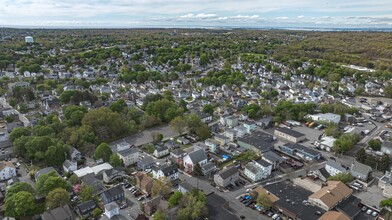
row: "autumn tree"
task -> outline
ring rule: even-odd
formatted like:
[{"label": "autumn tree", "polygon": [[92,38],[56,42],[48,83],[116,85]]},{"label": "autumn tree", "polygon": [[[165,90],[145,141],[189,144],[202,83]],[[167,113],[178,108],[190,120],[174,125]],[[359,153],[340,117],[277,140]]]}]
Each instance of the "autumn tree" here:
[{"label": "autumn tree", "polygon": [[171,190],[172,184],[170,180],[171,179],[163,178],[158,178],[160,179],[155,179],[153,183],[153,188],[152,186],[151,192],[153,196],[163,196],[163,197],[169,194]]}]

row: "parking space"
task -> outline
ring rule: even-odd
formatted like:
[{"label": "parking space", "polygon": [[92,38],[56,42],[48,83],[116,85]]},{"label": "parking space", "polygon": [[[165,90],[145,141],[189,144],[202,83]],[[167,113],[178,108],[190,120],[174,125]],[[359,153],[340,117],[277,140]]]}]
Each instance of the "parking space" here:
[{"label": "parking space", "polygon": [[373,184],[372,186],[368,187],[366,191],[359,192],[354,194],[357,197],[362,200],[363,203],[367,205],[372,207],[374,206],[378,207],[380,201],[386,199],[383,195],[382,197],[382,190],[376,185],[378,184]]}]

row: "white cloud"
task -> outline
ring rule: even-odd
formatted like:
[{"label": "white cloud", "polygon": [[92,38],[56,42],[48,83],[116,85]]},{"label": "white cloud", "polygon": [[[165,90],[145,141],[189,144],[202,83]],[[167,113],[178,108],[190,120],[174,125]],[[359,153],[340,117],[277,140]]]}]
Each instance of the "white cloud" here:
[{"label": "white cloud", "polygon": [[218,16],[215,14],[210,14],[200,13],[195,15],[191,13],[186,15],[180,16],[180,18],[191,19],[205,19],[214,18]]},{"label": "white cloud", "polygon": [[276,17],[277,20],[288,20],[289,18],[285,16],[281,16],[283,17]]},{"label": "white cloud", "polygon": [[301,15],[296,18],[301,19],[305,18],[305,16],[303,15]]}]

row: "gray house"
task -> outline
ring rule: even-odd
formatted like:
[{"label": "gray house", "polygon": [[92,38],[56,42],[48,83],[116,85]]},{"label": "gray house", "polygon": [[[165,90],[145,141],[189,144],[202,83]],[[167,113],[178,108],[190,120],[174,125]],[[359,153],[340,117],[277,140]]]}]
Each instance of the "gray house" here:
[{"label": "gray house", "polygon": [[217,186],[224,187],[228,186],[229,184],[233,184],[237,181],[239,180],[239,174],[238,169],[234,166],[231,167],[226,169],[225,169],[214,175],[214,181]]},{"label": "gray house", "polygon": [[350,172],[354,178],[361,179],[359,180],[367,181],[369,178],[371,174],[372,170],[373,169],[369,166],[358,162],[354,162],[351,166],[350,168]]},{"label": "gray house", "polygon": [[140,170],[145,171],[147,169],[151,169],[154,165],[155,162],[153,158],[149,156],[147,156],[141,160],[137,161],[137,166]]}]

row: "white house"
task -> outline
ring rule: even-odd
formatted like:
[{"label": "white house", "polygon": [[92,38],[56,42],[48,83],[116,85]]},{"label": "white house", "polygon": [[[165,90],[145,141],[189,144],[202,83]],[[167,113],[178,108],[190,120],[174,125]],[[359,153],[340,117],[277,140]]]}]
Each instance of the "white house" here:
[{"label": "white house", "polygon": [[203,149],[199,149],[190,153],[184,157],[183,164],[187,172],[192,172],[195,165],[197,164],[198,162],[201,167],[207,164],[207,157],[204,150]]},{"label": "white house", "polygon": [[326,114],[321,114],[309,115],[305,117],[310,118],[314,121],[319,121],[333,123],[338,124],[340,122],[341,118],[341,116],[336,114],[330,113],[324,113]]},{"label": "white house", "polygon": [[135,148],[130,148],[125,150],[119,151],[117,153],[118,155],[123,162],[124,164],[124,166],[128,166],[134,164],[138,161],[139,157],[139,149]]},{"label": "white house", "polygon": [[343,167],[342,166],[339,162],[337,162],[334,160],[328,160],[325,166],[326,171],[332,176],[333,176],[340,173],[347,172],[347,170]]},{"label": "white house", "polygon": [[1,161],[0,164],[0,180],[6,180],[11,178],[17,175],[15,166],[14,166],[12,162],[5,161]]},{"label": "white house", "polygon": [[257,161],[252,161],[247,164],[245,168],[244,174],[250,179],[254,182],[264,179],[271,175],[272,169],[272,164],[271,164],[266,161],[262,159],[261,159]]},{"label": "white house", "polygon": [[105,212],[104,214],[110,219],[115,216],[118,215],[119,215],[119,206],[115,203],[117,202],[112,202],[108,204],[107,204],[103,207],[105,208]]},{"label": "white house", "polygon": [[179,177],[179,173],[176,165],[172,164],[174,165],[166,165],[161,167],[155,168],[153,170],[153,178],[158,179],[164,177],[165,177],[171,180],[177,180]]},{"label": "white house", "polygon": [[169,154],[169,149],[165,146],[156,146],[155,151],[154,149],[153,155],[158,158],[165,156]]},{"label": "white house", "polygon": [[65,160],[62,165],[63,166],[63,170],[68,173],[72,173],[73,171],[77,170],[77,162],[75,161]]}]

